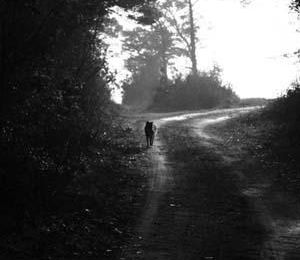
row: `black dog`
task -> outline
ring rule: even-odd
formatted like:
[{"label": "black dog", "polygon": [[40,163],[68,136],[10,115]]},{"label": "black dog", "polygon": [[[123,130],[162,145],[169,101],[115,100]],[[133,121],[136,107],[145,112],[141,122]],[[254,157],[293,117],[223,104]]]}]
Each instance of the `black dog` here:
[{"label": "black dog", "polygon": [[151,122],[147,121],[144,129],[145,131],[147,146],[148,148],[150,144],[152,147],[154,139],[156,131],[156,126],[152,123],[154,122]]}]

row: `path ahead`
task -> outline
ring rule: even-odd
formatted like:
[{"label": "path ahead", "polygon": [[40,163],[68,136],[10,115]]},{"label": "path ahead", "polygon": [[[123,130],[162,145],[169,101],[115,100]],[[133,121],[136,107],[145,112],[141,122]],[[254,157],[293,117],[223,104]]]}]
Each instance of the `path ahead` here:
[{"label": "path ahead", "polygon": [[[278,246],[272,236],[274,232],[273,221],[261,197],[257,186],[253,194],[253,188],[247,186],[246,176],[236,170],[233,165],[239,158],[238,151],[225,151],[219,148],[223,141],[222,136],[215,136],[206,131],[206,127],[250,111],[255,108],[237,109],[220,110],[166,117],[155,120],[159,128],[158,136],[153,147],[148,150],[148,154],[152,162],[152,166],[148,168],[149,189],[147,202],[136,228],[137,238],[131,242],[121,259],[176,259],[181,260],[198,259],[285,259],[283,253],[275,250]],[[268,184],[259,183],[263,186]]]}]

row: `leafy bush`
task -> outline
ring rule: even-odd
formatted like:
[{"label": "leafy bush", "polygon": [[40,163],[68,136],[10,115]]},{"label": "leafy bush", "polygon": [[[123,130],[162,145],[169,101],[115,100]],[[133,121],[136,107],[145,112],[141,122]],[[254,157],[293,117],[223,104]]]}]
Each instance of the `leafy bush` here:
[{"label": "leafy bush", "polygon": [[277,120],[291,124],[300,124],[300,86],[299,82],[295,82],[290,89],[287,90],[286,94],[276,100],[268,107],[267,112],[268,115]]},{"label": "leafy bush", "polygon": [[109,7],[116,5],[127,8],[132,8],[137,5],[143,5],[143,1],[120,1],[115,0],[101,1],[95,0],[79,1],[73,0],[41,1],[25,0],[23,1],[2,1],[0,11],[1,34],[0,49],[0,83],[1,87],[0,102],[0,140],[1,144],[0,159],[0,183],[2,212],[0,221],[1,225],[8,233],[15,229],[21,232],[26,225],[38,229],[43,218],[48,212],[56,209],[59,205],[59,200],[74,177],[86,173],[91,166],[94,151],[92,147],[102,147],[108,145],[114,130],[115,109],[110,100],[110,92],[107,86],[112,79],[106,64],[106,45],[98,36],[104,31],[104,21]]},{"label": "leafy bush", "polygon": [[176,110],[188,110],[207,108],[211,108],[220,106],[225,107],[229,107],[238,103],[239,99],[230,87],[223,86],[220,80],[219,75],[213,71],[209,73],[205,73],[195,76],[189,76],[185,79],[177,78],[174,83],[167,87],[159,88],[150,109],[155,110],[171,111]]}]

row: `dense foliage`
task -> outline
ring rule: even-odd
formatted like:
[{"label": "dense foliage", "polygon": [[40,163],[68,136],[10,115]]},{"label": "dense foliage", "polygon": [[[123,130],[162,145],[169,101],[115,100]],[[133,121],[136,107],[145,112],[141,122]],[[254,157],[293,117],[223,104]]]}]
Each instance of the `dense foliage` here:
[{"label": "dense foliage", "polygon": [[[300,163],[299,159],[300,153],[300,138],[299,134],[300,128],[300,88],[299,83],[295,83],[291,88],[287,90],[286,94],[268,103],[264,108],[256,112],[250,113],[232,121],[228,126],[231,130],[230,137],[230,143],[233,139],[232,136],[235,136],[236,142],[240,144],[245,145],[251,150],[252,155],[258,164],[260,169],[256,171],[264,178],[272,178],[272,186],[271,191],[281,192],[288,196],[288,199],[293,198],[299,202],[300,174]],[[256,172],[255,167],[251,167],[251,171]]]},{"label": "dense foliage", "polygon": [[[0,101],[0,135],[1,149],[0,153],[1,227],[1,234],[14,232],[19,233],[30,230],[40,230],[50,212],[55,212],[58,208],[62,209],[66,206],[60,200],[73,180],[91,171],[91,167],[97,162],[103,162],[105,157],[110,162],[109,151],[117,124],[114,118],[114,107],[110,100],[110,92],[107,85],[113,79],[108,70],[105,58],[107,46],[98,37],[104,29],[105,16],[111,6],[118,5],[125,8],[135,8],[147,1],[134,0],[126,1],[109,0],[105,1],[93,0],[42,0],[5,0],[0,2],[0,84],[1,88]],[[98,174],[107,175],[111,172],[100,170]]]},{"label": "dense foliage", "polygon": [[151,110],[173,111],[190,109],[189,110],[218,107],[230,107],[238,104],[239,99],[230,87],[223,86],[222,82],[221,82],[218,68],[217,67],[209,73],[204,73],[194,76],[189,76],[184,79],[179,78],[172,83],[167,87],[159,89],[155,96],[153,104],[151,106]]},{"label": "dense foliage", "polygon": [[123,84],[124,93],[123,102],[125,105],[129,105],[138,108],[144,108],[150,105],[156,92],[156,90],[160,85],[164,85],[168,81],[168,76],[167,72],[170,61],[178,52],[174,45],[174,40],[171,33],[169,31],[163,24],[157,23],[148,28],[138,27],[131,31],[123,31],[124,38],[123,49],[129,53],[130,53],[130,57],[126,60],[125,65],[128,70],[132,73],[132,78]]},{"label": "dense foliage", "polygon": [[[291,88],[287,90],[286,94],[282,96],[277,99],[266,108],[265,114],[270,118],[275,121],[290,138],[291,141],[297,139],[298,146],[300,143],[299,135],[300,127],[300,86],[298,82],[295,82]],[[297,143],[293,143],[294,145]]]}]

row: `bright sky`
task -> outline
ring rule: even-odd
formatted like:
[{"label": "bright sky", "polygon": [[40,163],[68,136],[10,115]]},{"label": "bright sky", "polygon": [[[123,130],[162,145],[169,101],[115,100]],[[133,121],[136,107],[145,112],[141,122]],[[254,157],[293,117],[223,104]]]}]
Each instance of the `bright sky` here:
[{"label": "bright sky", "polygon": [[[300,35],[297,31],[300,26],[300,22],[296,13],[289,9],[290,0],[253,0],[248,6],[242,6],[239,0],[193,0],[196,2],[195,7],[195,19],[200,28],[198,32],[199,42],[197,57],[198,59],[198,69],[203,70],[207,70],[213,66],[213,64],[218,64],[223,70],[223,78],[224,82],[230,82],[234,90],[241,98],[254,97],[261,97],[272,98],[281,94],[300,74],[300,65],[295,58],[291,54],[300,48]],[[122,55],[117,53],[121,47],[120,43],[115,41],[110,49],[112,57],[109,62],[112,68],[117,70],[119,79],[123,78],[126,73],[123,68],[121,59]],[[179,70],[184,70],[184,65],[179,59],[177,63]],[[115,94],[114,99],[120,102],[120,94]]]}]

